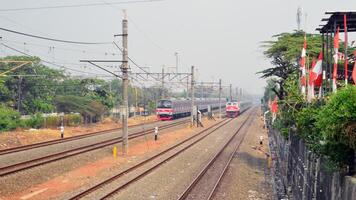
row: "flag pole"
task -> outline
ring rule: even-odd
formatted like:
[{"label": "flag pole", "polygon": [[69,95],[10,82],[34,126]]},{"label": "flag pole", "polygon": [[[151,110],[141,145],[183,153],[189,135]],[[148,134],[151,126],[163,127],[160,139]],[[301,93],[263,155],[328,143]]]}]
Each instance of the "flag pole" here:
[{"label": "flag pole", "polygon": [[347,30],[348,32],[347,23],[347,17],[345,13],[344,16],[344,36],[345,40],[344,44],[345,50],[345,60],[344,64],[345,78],[345,85],[348,85],[348,57],[347,53],[348,43],[348,35]]}]

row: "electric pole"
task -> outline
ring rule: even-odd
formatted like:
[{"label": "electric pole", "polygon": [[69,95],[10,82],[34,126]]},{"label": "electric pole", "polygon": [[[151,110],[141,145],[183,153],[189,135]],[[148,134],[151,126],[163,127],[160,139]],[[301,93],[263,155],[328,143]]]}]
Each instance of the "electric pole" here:
[{"label": "electric pole", "polygon": [[230,91],[229,89],[230,97],[230,102],[234,101],[232,99],[232,84],[230,84]]},{"label": "electric pole", "polygon": [[135,87],[135,107],[134,116],[136,116],[136,113],[138,109],[138,96],[137,87]]},{"label": "electric pole", "polygon": [[128,22],[126,12],[126,10],[124,10],[124,17],[122,21],[122,32],[123,30],[122,36],[122,40],[123,46],[122,53],[123,63],[121,68],[122,72],[123,90],[123,99],[122,116],[123,132],[122,151],[125,156],[128,152]]},{"label": "electric pole", "polygon": [[220,78],[219,80],[219,119],[221,119],[221,113],[222,115],[221,111],[222,113],[221,108],[221,100],[222,86],[222,82]]},{"label": "electric pole", "polygon": [[179,63],[178,56],[178,52],[175,52],[176,62],[176,73],[178,73],[178,67]]},{"label": "electric pole", "polygon": [[186,96],[187,100],[189,97],[189,76],[187,76],[187,83]]},{"label": "electric pole", "polygon": [[191,69],[191,105],[192,103],[191,107],[192,105],[191,112],[191,125],[193,128],[194,124],[194,106],[195,102],[194,104],[195,97],[194,94],[195,96],[194,92],[195,94],[194,87],[194,66],[192,66]]},{"label": "electric pole", "polygon": [[161,87],[162,87],[161,92],[161,99],[164,99],[165,98],[164,91],[164,67],[162,67],[162,79],[161,77],[162,81],[161,79],[162,84]]}]

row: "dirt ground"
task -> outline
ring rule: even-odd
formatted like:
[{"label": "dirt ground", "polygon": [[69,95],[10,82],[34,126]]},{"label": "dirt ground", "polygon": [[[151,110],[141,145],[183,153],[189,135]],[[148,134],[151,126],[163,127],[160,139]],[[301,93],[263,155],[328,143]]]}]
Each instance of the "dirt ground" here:
[{"label": "dirt ground", "polygon": [[[195,128],[185,127],[160,136],[158,141],[150,140],[141,140],[134,144],[130,145],[129,154],[124,157],[121,156],[121,152],[119,152],[119,156],[115,158],[111,155],[108,156],[96,161],[59,176],[55,178],[34,186],[18,193],[5,197],[0,197],[0,200],[11,200],[20,199],[24,200],[29,199],[55,199],[60,198],[61,194],[65,194],[84,185],[91,183],[93,178],[100,178],[103,172],[111,171],[115,171],[116,168],[128,163],[132,162],[132,160],[143,155],[164,149],[194,134],[200,130]],[[217,122],[204,120],[205,127],[208,127]]]},{"label": "dirt ground", "polygon": [[[276,199],[273,196],[272,180],[269,175],[270,169],[269,171],[268,157],[269,153],[268,138],[266,130],[262,128],[263,126],[263,122],[258,113],[254,117],[252,124],[249,128],[246,136],[240,148],[233,159],[227,172],[218,190],[218,192],[214,199],[229,199],[233,200],[237,199],[252,200]],[[263,139],[262,145],[259,144],[261,135]]]},{"label": "dirt ground", "polygon": [[[18,130],[0,133],[0,149],[5,149],[25,145],[41,142],[52,140],[60,138],[60,133],[59,129],[40,129],[24,130],[18,129]],[[121,127],[121,124],[114,121],[109,118],[105,118],[102,122],[98,123],[88,126],[83,126],[85,125],[74,127],[65,127],[65,131],[64,133],[65,137],[69,137],[79,135],[86,134],[99,131],[103,131]],[[129,126],[130,126],[146,122],[152,122],[157,120],[156,116],[149,116],[145,117],[139,116],[134,118],[130,118],[128,122]]]}]

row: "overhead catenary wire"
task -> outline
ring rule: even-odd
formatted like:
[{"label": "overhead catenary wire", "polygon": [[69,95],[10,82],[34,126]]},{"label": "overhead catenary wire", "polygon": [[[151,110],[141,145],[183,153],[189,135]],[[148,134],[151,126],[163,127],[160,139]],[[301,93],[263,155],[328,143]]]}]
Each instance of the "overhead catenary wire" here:
[{"label": "overhead catenary wire", "polygon": [[109,5],[122,4],[128,4],[147,3],[164,1],[166,0],[134,0],[132,1],[118,1],[114,2],[98,3],[92,3],[80,4],[64,5],[50,6],[32,7],[18,8],[14,8],[0,9],[0,12],[8,12],[21,11],[40,10],[54,9],[65,8],[71,8],[86,7],[101,6],[111,4]]},{"label": "overhead catenary wire", "polygon": [[35,35],[26,33],[13,30],[1,27],[0,26],[0,30],[1,30],[12,33],[29,37],[40,39],[52,41],[66,43],[74,44],[89,45],[94,45],[107,44],[111,44],[111,42],[90,42],[74,41],[58,39],[47,37]]},{"label": "overhead catenary wire", "polygon": [[[63,66],[53,62],[41,59],[41,62],[49,64],[62,68],[72,71],[80,73],[93,74],[97,75],[95,74],[97,73],[87,72],[83,71],[70,68]],[[28,56],[33,57],[33,55],[31,55],[15,48],[3,43],[0,44],[7,48],[24,55]]]},{"label": "overhead catenary wire", "polygon": [[29,42],[22,42],[11,40],[9,40],[2,38],[2,41],[4,41],[8,43],[13,43],[29,45],[34,46],[46,48],[48,49],[53,48],[57,50],[67,51],[83,53],[94,54],[106,55],[115,56],[120,55],[120,54],[112,52],[107,52],[95,51],[83,49],[70,48],[60,47],[52,45],[45,45]]}]

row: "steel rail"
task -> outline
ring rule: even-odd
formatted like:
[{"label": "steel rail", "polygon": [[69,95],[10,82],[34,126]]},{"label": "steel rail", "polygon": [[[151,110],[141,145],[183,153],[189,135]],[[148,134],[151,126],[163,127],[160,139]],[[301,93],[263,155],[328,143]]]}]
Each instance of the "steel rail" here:
[{"label": "steel rail", "polygon": [[[200,141],[215,131],[225,125],[229,122],[233,120],[234,119],[230,119],[227,123],[223,124],[221,124],[217,127],[211,132],[207,134],[195,141],[185,147],[177,152],[173,154],[167,158],[159,162],[153,166],[145,170],[145,171],[134,178],[130,180],[124,184],[107,194],[103,197],[100,198],[100,200],[103,200],[113,196],[114,195],[120,191],[125,188],[129,185],[137,181],[148,174],[155,169],[156,169],[170,160],[174,158]],[[208,130],[203,130],[204,132]]]},{"label": "steel rail", "polygon": [[[16,164],[10,165],[0,168],[0,177],[11,174],[28,169],[38,166],[42,165],[59,160],[73,156],[98,149],[104,147],[112,145],[117,143],[122,142],[122,137],[111,139],[102,141],[98,143],[84,146],[69,150],[52,154],[42,157],[22,162]],[[162,130],[181,125],[186,123],[191,120],[186,120],[168,124],[158,127]],[[133,139],[142,136],[153,133],[153,130],[145,130],[147,131],[142,131],[130,134],[129,139]]]},{"label": "steel rail", "polygon": [[[51,145],[63,143],[71,141],[78,140],[86,138],[110,133],[113,131],[121,130],[123,128],[114,128],[112,129],[111,129],[99,131],[94,132],[81,135],[74,136],[66,138],[53,140],[42,142],[26,145],[10,148],[0,150],[0,156],[3,155],[20,152],[23,151]],[[153,121],[155,122],[151,122],[142,124],[138,124],[129,126],[130,127],[135,127],[147,125],[151,125],[155,123],[160,123],[160,121]]]},{"label": "steel rail", "polygon": [[186,199],[189,194],[191,191],[198,183],[207,171],[213,164],[220,155],[229,145],[240,132],[241,130],[249,120],[252,115],[253,112],[250,112],[247,118],[237,130],[224,145],[213,157],[203,168],[193,180],[186,189],[179,197],[177,200],[181,200]]},{"label": "steel rail", "polygon": [[[211,200],[214,196],[216,193],[218,187],[221,182],[221,181],[226,173],[227,170],[230,165],[233,158],[236,153],[244,140],[247,133],[248,132],[246,132],[243,137],[238,144],[239,145],[236,145],[233,152],[231,153],[229,158],[227,162],[224,167],[224,168],[216,182],[213,187],[208,196],[207,200]],[[253,121],[250,121],[250,125],[252,122]]]},{"label": "steel rail", "polygon": [[[228,123],[234,119],[230,119],[227,123],[220,125],[214,129],[209,133],[200,138],[192,143],[188,145],[174,154],[170,156],[162,161],[153,166],[129,181],[112,191],[103,197],[99,199],[102,199],[100,200],[106,199],[114,195],[129,185],[133,183],[143,177],[149,173],[153,170],[157,168],[165,163],[170,160],[177,156],[203,139],[215,131]],[[241,114],[249,109],[247,106],[241,113]],[[204,130],[201,132],[205,132],[208,130]]]},{"label": "steel rail", "polygon": [[[116,180],[122,176],[130,172],[159,157],[178,147],[187,142],[199,136],[215,127],[215,130],[228,123],[233,119],[225,119],[207,128],[192,136],[170,147],[151,157],[147,159],[146,159],[139,163],[107,179],[88,189],[83,191],[80,193],[70,198],[69,200],[76,200],[88,195],[89,194],[95,191]],[[212,132],[203,136],[204,139],[207,136],[212,133]],[[202,138],[198,139],[201,140]]]},{"label": "steel rail", "polygon": [[[114,129],[110,129],[99,131],[94,132],[81,135],[74,136],[61,139],[57,139],[48,141],[42,142],[26,145],[0,150],[0,155],[4,155],[14,153],[31,149],[33,149],[45,146],[67,142],[81,139],[89,137],[97,136],[99,135],[111,133],[113,131],[121,130],[121,128],[112,128]],[[128,126],[130,127],[134,127],[146,125],[150,125],[158,122],[160,121],[154,121],[156,122],[151,122],[144,124],[139,124]]]}]

